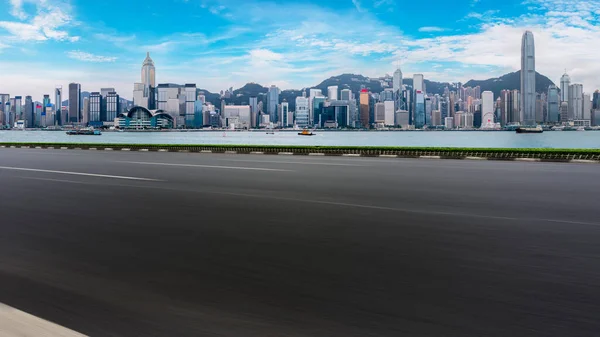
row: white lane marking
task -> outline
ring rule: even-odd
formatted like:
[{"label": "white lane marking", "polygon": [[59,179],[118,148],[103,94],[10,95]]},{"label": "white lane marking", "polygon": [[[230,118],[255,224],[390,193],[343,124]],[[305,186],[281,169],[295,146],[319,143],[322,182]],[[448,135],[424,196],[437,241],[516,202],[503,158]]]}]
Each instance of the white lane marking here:
[{"label": "white lane marking", "polygon": [[323,156],[326,154],[324,153],[310,153],[307,155],[312,156]]},{"label": "white lane marking", "polygon": [[75,184],[94,185],[99,185],[93,183],[78,181],[62,179],[43,178],[35,177],[19,177],[19,178],[31,180],[48,181],[52,182],[69,183]]},{"label": "white lane marking", "polygon": [[252,154],[262,155],[265,153],[263,152],[257,151],[253,151],[249,153]]},{"label": "white lane marking", "polygon": [[466,156],[468,157],[465,157],[465,159],[470,160],[488,160],[488,158],[484,157]]},{"label": "white lane marking", "polygon": [[85,176],[107,178],[128,180],[151,181],[162,181],[160,180],[147,178],[133,177],[125,176],[109,175],[88,173],[78,172],[62,171],[52,170],[38,169],[26,168],[12,167],[0,166],[0,169],[20,171],[35,172],[49,173],[69,175]]},{"label": "white lane marking", "polygon": [[418,158],[425,159],[441,159],[441,156],[421,156]]},{"label": "white lane marking", "polygon": [[398,155],[379,155],[380,158],[398,158]]},{"label": "white lane marking", "polygon": [[87,336],[82,334],[22,311],[4,304],[0,303],[0,336],[47,336],[70,337],[78,337]]},{"label": "white lane marking", "polygon": [[347,164],[337,163],[312,162],[308,161],[305,162],[301,161],[275,161],[253,160],[243,160],[227,159],[223,159],[223,161],[236,162],[240,162],[263,163],[273,163],[280,164],[303,165],[312,165],[335,166],[339,166],[360,167],[364,167],[364,165]]},{"label": "white lane marking", "polygon": [[342,156],[347,157],[359,157],[362,155],[358,154],[342,154]]},{"label": "white lane marking", "polygon": [[290,152],[279,152],[278,155],[294,155],[294,153]]},{"label": "white lane marking", "polygon": [[210,165],[188,164],[161,163],[159,162],[146,162],[124,161],[119,161],[122,163],[145,165],[167,166],[186,167],[210,168],[226,169],[239,170],[244,170],[267,171],[294,172],[290,170],[281,169],[265,168],[245,167],[225,166]]}]

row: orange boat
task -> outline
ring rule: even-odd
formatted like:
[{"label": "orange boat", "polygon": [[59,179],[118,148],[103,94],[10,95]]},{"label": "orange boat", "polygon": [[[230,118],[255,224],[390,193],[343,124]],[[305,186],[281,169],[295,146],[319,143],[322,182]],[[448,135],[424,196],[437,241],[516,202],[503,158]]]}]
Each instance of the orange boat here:
[{"label": "orange boat", "polygon": [[298,133],[298,135],[305,136],[314,136],[315,134],[307,129],[304,129],[302,132]]}]

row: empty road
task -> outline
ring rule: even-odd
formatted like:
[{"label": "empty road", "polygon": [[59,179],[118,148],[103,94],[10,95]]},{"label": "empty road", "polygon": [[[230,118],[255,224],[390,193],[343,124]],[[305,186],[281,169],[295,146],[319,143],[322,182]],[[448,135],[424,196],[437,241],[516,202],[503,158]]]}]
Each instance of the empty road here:
[{"label": "empty road", "polygon": [[0,302],[88,336],[584,336],[597,336],[600,330],[600,165],[578,164],[362,158],[21,149],[0,149]]}]

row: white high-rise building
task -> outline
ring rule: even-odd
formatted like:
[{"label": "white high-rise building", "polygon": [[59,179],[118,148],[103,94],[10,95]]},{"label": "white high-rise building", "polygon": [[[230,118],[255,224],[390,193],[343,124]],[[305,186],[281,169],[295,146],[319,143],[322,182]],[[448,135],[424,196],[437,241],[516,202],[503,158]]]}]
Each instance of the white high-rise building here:
[{"label": "white high-rise building", "polygon": [[569,86],[568,93],[568,100],[569,112],[568,114],[569,120],[579,120],[583,119],[583,84],[573,84]]},{"label": "white high-rise building", "polygon": [[382,103],[384,104],[385,117],[384,120],[384,125],[389,126],[393,126],[394,124],[395,117],[394,113],[395,113],[394,101],[386,101]]},{"label": "white high-rise building", "polygon": [[338,86],[329,86],[328,89],[328,97],[330,101],[337,100],[338,100]]},{"label": "white high-rise building", "polygon": [[305,127],[309,126],[309,98],[305,97],[296,97],[295,104],[296,108],[295,115],[295,120],[296,124],[300,127]]},{"label": "white high-rise building", "polygon": [[422,74],[414,74],[413,77],[413,90],[416,91],[422,91],[424,94],[425,92],[424,77]]},{"label": "white high-rise building", "polygon": [[537,124],[535,116],[536,108],[536,92],[535,79],[536,75],[535,66],[535,48],[533,35],[530,31],[526,31],[522,37],[521,60],[521,108],[522,124],[529,126]]},{"label": "white high-rise building", "polygon": [[569,75],[566,73],[562,75],[560,82],[560,88],[561,92],[560,94],[561,102],[567,102],[568,100],[568,93],[571,82]]},{"label": "white high-rise building", "polygon": [[495,123],[494,120],[494,96],[493,92],[489,91],[484,91],[482,94],[482,108],[481,112],[482,116],[482,121],[481,128],[493,128]]},{"label": "white high-rise building", "polygon": [[589,94],[585,94],[584,92],[583,97],[583,101],[582,106],[583,108],[582,119],[587,120],[591,120],[591,114],[592,106],[591,95]]}]

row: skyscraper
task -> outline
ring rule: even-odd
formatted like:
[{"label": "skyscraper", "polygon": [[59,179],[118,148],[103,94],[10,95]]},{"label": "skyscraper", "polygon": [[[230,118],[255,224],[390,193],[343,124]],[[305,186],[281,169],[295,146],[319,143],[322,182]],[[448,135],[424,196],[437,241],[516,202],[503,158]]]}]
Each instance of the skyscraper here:
[{"label": "skyscraper", "polygon": [[309,127],[309,99],[306,97],[296,97],[295,104],[296,108],[295,117],[296,124],[300,127]]},{"label": "skyscraper", "polygon": [[533,35],[530,31],[526,31],[523,35],[522,39],[521,56],[521,103],[522,125],[536,125],[535,110],[536,98],[535,75],[536,77],[535,66],[535,52],[534,39]]},{"label": "skyscraper", "polygon": [[328,89],[328,97],[330,101],[334,100],[338,100],[338,86],[329,86]]},{"label": "skyscraper", "polygon": [[425,101],[424,92],[420,90],[415,90],[415,105],[414,122],[415,128],[423,128],[426,122],[425,111]]},{"label": "skyscraper", "polygon": [[33,103],[32,96],[26,96],[25,99],[25,103],[23,111],[23,113],[20,118],[24,120],[25,122],[26,127],[34,127],[34,123],[35,119],[34,114],[34,107]]},{"label": "skyscraper", "polygon": [[569,111],[568,116],[569,120],[578,120],[583,119],[583,84],[571,84],[568,89],[568,105]]},{"label": "skyscraper", "polygon": [[55,114],[54,125],[62,125],[64,121],[63,120],[61,115],[62,111],[62,86],[57,86],[55,89]]},{"label": "skyscraper", "polygon": [[360,123],[362,128],[369,128],[369,112],[370,108],[369,103],[369,93],[366,89],[362,89],[360,93]]},{"label": "skyscraper", "polygon": [[106,103],[104,104],[106,108],[106,112],[105,121],[112,122],[114,121],[118,114],[120,109],[119,95],[115,92],[114,91],[107,94],[105,99]]},{"label": "skyscraper", "polygon": [[0,94],[0,113],[2,114],[2,118],[3,122],[0,126],[1,129],[2,127],[3,126],[10,127],[10,95],[8,94]]},{"label": "skyscraper", "polygon": [[425,92],[424,83],[424,76],[421,74],[414,74],[413,77],[413,91],[420,91]]},{"label": "skyscraper", "polygon": [[585,94],[584,92],[583,96],[582,109],[583,107],[582,118],[584,120],[591,120],[592,103],[590,94]]},{"label": "skyscraper", "polygon": [[571,81],[569,75],[566,73],[562,75],[560,82],[561,97],[560,98],[561,102],[567,102],[568,100],[568,92]]},{"label": "skyscraper", "polygon": [[344,89],[342,90],[341,91],[341,100],[350,101],[352,97],[352,93],[350,89]]},{"label": "skyscraper", "polygon": [[482,94],[482,106],[481,111],[482,117],[482,121],[481,128],[490,128],[494,127],[494,96],[493,92],[489,91],[484,91]]},{"label": "skyscraper", "polygon": [[103,98],[100,92],[91,92],[89,98],[88,102],[89,106],[87,120],[88,123],[94,126],[100,126],[101,122],[102,108],[102,104]]},{"label": "skyscraper", "polygon": [[394,93],[397,93],[401,91],[402,89],[402,85],[403,75],[401,70],[399,66],[395,71],[393,75],[393,89]]},{"label": "skyscraper", "polygon": [[69,123],[79,123],[81,120],[81,85],[78,83],[70,83],[69,86]]},{"label": "skyscraper", "polygon": [[560,98],[558,93],[558,89],[555,85],[551,85],[548,90],[547,101],[547,122],[552,123],[558,123],[560,116]]},{"label": "skyscraper", "polygon": [[270,122],[275,123],[277,122],[277,106],[279,103],[279,88],[276,87],[278,86],[273,85],[268,89],[267,98],[267,114],[269,114],[270,118]]},{"label": "skyscraper", "polygon": [[155,70],[155,66],[153,61],[149,54],[149,52],[147,52],[147,56],[144,61],[143,64],[141,72],[141,79],[143,84],[148,87],[156,87]]}]

